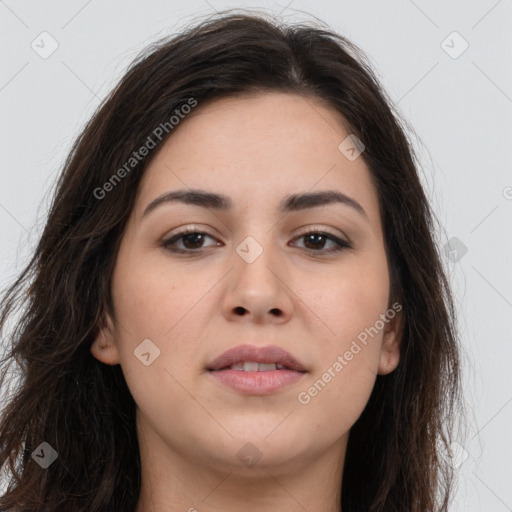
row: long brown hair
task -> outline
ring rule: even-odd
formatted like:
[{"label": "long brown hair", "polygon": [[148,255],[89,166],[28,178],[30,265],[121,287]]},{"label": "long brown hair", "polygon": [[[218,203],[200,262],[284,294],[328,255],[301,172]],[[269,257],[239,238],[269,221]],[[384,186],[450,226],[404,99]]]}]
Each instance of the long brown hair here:
[{"label": "long brown hair", "polygon": [[[365,144],[364,158],[377,190],[391,277],[392,300],[404,306],[400,364],[391,374],[378,377],[369,402],[350,432],[343,475],[341,504],[343,512],[430,512],[446,510],[453,487],[453,470],[440,453],[440,447],[447,447],[460,400],[459,352],[453,300],[435,237],[436,221],[418,176],[419,165],[406,134],[406,125],[379,83],[365,55],[353,43],[325,27],[303,24],[287,25],[262,15],[223,12],[149,47],[132,64],[124,77],[102,104],[74,143],[57,183],[44,231],[29,263],[3,296],[0,323],[2,331],[18,310],[20,314],[6,338],[10,343],[0,366],[3,370],[0,386],[4,385],[10,364],[17,362],[20,381],[5,404],[0,425],[0,468],[10,475],[8,490],[0,500],[0,512],[68,510],[94,512],[135,511],[140,487],[140,461],[135,424],[135,405],[119,365],[102,364],[90,354],[90,347],[109,313],[113,316],[110,284],[119,244],[143,174],[157,150],[153,149],[109,188],[108,200],[97,193],[133,155],[183,105],[240,93],[284,91],[322,100],[343,115],[349,130]],[[56,462],[43,469],[32,454],[45,441],[59,454]],[[158,143],[173,135],[170,128]]]}]

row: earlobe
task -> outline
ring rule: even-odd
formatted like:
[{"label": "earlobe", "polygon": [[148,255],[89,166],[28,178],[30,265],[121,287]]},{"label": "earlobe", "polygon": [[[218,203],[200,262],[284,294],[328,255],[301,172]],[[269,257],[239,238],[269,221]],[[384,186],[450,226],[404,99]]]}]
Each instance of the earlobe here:
[{"label": "earlobe", "polygon": [[119,364],[120,360],[113,328],[110,318],[108,316],[107,323],[108,325],[101,328],[100,329],[97,336],[91,345],[90,350],[93,356],[100,361],[106,364],[111,365]]},{"label": "earlobe", "polygon": [[383,350],[381,353],[381,358],[377,373],[380,375],[386,375],[390,373],[395,370],[398,365],[400,357],[399,349],[393,351]]},{"label": "earlobe", "polygon": [[377,374],[381,375],[385,375],[390,373],[395,370],[399,363],[400,357],[400,343],[402,320],[402,315],[397,316],[389,322],[384,331],[381,348],[380,361]]}]

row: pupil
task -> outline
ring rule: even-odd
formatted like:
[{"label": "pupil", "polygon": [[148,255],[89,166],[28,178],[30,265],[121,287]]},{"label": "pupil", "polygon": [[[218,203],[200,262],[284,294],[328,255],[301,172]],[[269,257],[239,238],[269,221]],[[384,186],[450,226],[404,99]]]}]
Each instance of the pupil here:
[{"label": "pupil", "polygon": [[[190,234],[186,234],[183,240],[184,245],[188,248],[200,248],[203,234],[199,233],[194,233]],[[189,247],[190,244],[189,244],[185,242],[192,240],[192,245],[198,244],[200,246],[198,247]]]},{"label": "pupil", "polygon": [[307,240],[310,241],[312,240],[313,245],[317,245],[322,243],[321,242],[323,238],[324,235],[318,234],[312,234],[307,236]]},{"label": "pupil", "polygon": [[[183,241],[184,245],[188,248],[200,248],[202,240],[203,235],[200,233],[192,233],[184,236]],[[305,243],[309,243],[315,246],[322,245],[324,235],[320,234],[311,234],[306,236],[307,242]],[[190,247],[191,244],[194,247]]]}]

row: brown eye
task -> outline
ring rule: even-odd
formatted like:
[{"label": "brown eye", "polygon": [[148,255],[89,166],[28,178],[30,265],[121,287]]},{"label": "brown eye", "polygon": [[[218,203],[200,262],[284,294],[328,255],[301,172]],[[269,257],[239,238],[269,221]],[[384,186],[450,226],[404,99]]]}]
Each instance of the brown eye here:
[{"label": "brown eye", "polygon": [[[177,234],[168,239],[163,241],[161,245],[165,248],[173,252],[186,253],[200,252],[203,248],[203,244],[206,238],[215,239],[207,233],[194,230],[188,230]],[[178,241],[181,245],[181,247],[176,246]]]},{"label": "brown eye", "polygon": [[328,239],[324,234],[311,233],[313,234],[304,235],[305,242],[306,248],[311,249],[323,249]]},{"label": "brown eye", "polygon": [[182,236],[182,242],[184,246],[188,249],[196,249],[200,248],[204,241],[204,233],[191,233]]},{"label": "brown eye", "polygon": [[[334,252],[342,250],[346,248],[352,248],[351,244],[337,237],[330,233],[318,231],[310,231],[310,232],[301,234],[298,238],[304,240],[305,249],[315,252]],[[330,248],[325,248],[326,242],[331,242],[335,245]]]}]

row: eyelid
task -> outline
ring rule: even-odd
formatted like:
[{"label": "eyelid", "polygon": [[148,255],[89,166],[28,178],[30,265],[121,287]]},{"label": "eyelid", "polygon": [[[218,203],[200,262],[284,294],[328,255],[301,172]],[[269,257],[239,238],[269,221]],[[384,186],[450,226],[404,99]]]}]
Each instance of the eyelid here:
[{"label": "eyelid", "polygon": [[[200,233],[205,235],[219,242],[218,237],[210,232],[208,229],[201,228],[200,226],[194,224],[190,224],[183,227],[176,228],[176,229],[168,233],[160,240],[159,245],[169,250],[167,246],[171,244],[176,238],[177,241],[188,234],[196,233]],[[175,249],[171,252],[181,253],[179,252],[188,253],[191,255],[195,252],[199,254],[199,252],[206,249],[207,247],[195,250],[187,250]],[[218,245],[217,243],[212,245]]]},{"label": "eyelid", "polygon": [[[212,233],[207,229],[203,228],[195,224],[191,224],[184,227],[177,228],[169,233],[165,234],[164,240],[167,240],[177,235],[183,235],[192,232],[202,232],[214,238],[218,237]],[[333,228],[327,228],[320,225],[307,225],[299,228],[299,232],[294,235],[294,238],[309,233],[313,231],[318,232],[323,232],[331,235],[335,237],[339,237],[339,234],[335,233],[331,230]],[[347,237],[344,233],[340,231],[341,235],[347,243],[352,243],[349,237]]]},{"label": "eyelid", "polygon": [[204,233],[212,237],[217,237],[212,233],[208,229],[195,224],[189,224],[187,225],[176,228],[170,232],[166,233],[163,240],[168,240],[168,239],[178,235],[181,235],[194,232],[199,232]]},{"label": "eyelid", "polygon": [[[332,228],[328,228],[318,225],[309,225],[299,228],[299,232],[294,234],[292,241],[310,234],[319,234],[328,236],[340,249],[353,249],[353,242],[341,231],[341,235],[333,233]],[[163,237],[160,244],[164,246],[170,245],[176,239],[178,240],[188,234],[197,233],[203,234],[219,242],[218,237],[207,230],[195,224],[191,224],[184,227],[177,228]],[[192,254],[201,252],[207,249],[206,247],[195,250],[175,250],[174,252],[180,252]],[[329,253],[329,250],[325,251],[321,250],[317,251],[312,250],[320,255],[322,252]],[[213,244],[213,246],[218,245],[219,244]]]},{"label": "eyelid", "polygon": [[334,232],[334,228],[325,227],[320,225],[309,225],[299,229],[299,232],[294,236],[296,237],[313,232],[319,232],[328,234],[336,238],[340,238],[348,244],[353,245],[351,240],[342,230],[338,230],[337,229],[338,233]]}]

